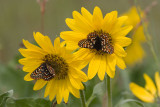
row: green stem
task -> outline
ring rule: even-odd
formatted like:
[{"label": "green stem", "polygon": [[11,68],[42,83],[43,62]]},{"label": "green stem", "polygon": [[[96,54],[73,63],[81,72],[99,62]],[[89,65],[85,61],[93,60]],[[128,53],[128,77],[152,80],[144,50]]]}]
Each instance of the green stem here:
[{"label": "green stem", "polygon": [[84,92],[83,90],[80,90],[80,95],[82,106],[83,107],[87,107],[86,104],[86,102]]},{"label": "green stem", "polygon": [[89,105],[95,97],[93,94],[87,101],[86,103],[86,107],[90,106]]},{"label": "green stem", "polygon": [[108,99],[107,97],[108,102],[107,100],[108,104],[108,106],[106,107],[112,107],[112,95],[111,84],[111,80],[109,76],[107,74],[107,91]]},{"label": "green stem", "polygon": [[[137,0],[135,0],[135,4],[137,11],[137,12],[142,23],[143,28],[145,36],[146,36],[148,45],[150,48],[150,50],[153,56],[155,61],[156,61],[157,67],[160,67],[159,66],[159,62],[158,58],[154,49],[154,47],[151,40],[151,37],[148,31],[143,19],[141,15],[140,10],[138,7]],[[158,69],[159,69],[160,68],[158,68]]]}]

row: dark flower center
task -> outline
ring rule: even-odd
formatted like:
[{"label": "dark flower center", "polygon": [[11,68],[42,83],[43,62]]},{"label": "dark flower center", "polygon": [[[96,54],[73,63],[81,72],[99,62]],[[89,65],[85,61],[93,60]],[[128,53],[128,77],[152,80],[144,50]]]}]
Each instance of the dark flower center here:
[{"label": "dark flower center", "polygon": [[60,80],[61,79],[65,79],[65,78],[68,74],[68,67],[69,67],[65,60],[63,58],[56,55],[48,54],[49,55],[45,55],[44,59],[45,63],[46,63],[52,67],[55,71],[55,75],[54,78]]}]

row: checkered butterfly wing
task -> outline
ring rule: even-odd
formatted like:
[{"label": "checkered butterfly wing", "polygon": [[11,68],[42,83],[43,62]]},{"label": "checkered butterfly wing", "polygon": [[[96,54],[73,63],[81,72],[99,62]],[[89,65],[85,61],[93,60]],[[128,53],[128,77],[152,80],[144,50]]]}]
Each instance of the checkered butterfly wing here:
[{"label": "checkered butterfly wing", "polygon": [[55,76],[55,70],[49,65],[45,63],[44,63],[40,65],[36,70],[31,73],[30,77],[36,80],[41,79],[46,80],[44,81],[49,81],[51,79]]},{"label": "checkered butterfly wing", "polygon": [[78,46],[84,48],[86,48],[93,49],[96,41],[96,35],[88,35],[87,39],[83,39],[78,42]]},{"label": "checkered butterfly wing", "polygon": [[102,51],[108,53],[108,54],[112,54],[114,52],[114,48],[111,44],[111,37],[107,35],[102,35],[100,36],[101,40]]}]

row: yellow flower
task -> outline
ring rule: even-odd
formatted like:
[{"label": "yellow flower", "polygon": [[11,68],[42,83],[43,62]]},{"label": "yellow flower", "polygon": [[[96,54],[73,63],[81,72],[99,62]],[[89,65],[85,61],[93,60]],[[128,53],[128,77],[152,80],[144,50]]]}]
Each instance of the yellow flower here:
[{"label": "yellow flower", "polygon": [[[143,26],[141,24],[139,16],[137,12],[136,7],[132,7],[128,12],[123,15],[127,15],[128,17],[128,18],[125,24],[128,25],[133,25],[134,29],[132,32],[133,35],[131,36],[132,40],[132,41],[131,45],[128,46],[126,50],[127,54],[128,55],[124,58],[126,63],[126,64],[131,65],[133,65],[141,61],[143,58],[145,54],[145,53],[141,45],[141,43],[145,42],[146,41],[145,36],[143,30]],[[141,13],[144,18],[143,12],[141,12]]]},{"label": "yellow flower", "polygon": [[117,17],[117,11],[113,11],[105,15],[103,19],[103,15],[99,7],[95,7],[93,13],[93,15],[89,12],[83,7],[81,9],[81,15],[78,11],[73,11],[73,19],[68,18],[66,19],[66,23],[72,31],[67,31],[61,32],[61,38],[65,40],[67,45],[66,47],[71,50],[79,49],[78,51],[74,53],[78,58],[82,58],[89,62],[88,75],[89,79],[91,79],[98,73],[100,80],[103,80],[105,75],[105,71],[111,78],[114,78],[115,74],[115,66],[117,65],[120,69],[125,69],[126,67],[125,63],[123,59],[126,55],[126,51],[122,48],[127,46],[131,43],[131,39],[126,37],[125,36],[129,33],[132,28],[132,26],[122,26],[126,19],[127,21],[127,16]]},{"label": "yellow flower", "polygon": [[72,93],[75,97],[79,98],[80,97],[79,92],[79,90],[84,88],[83,84],[80,82],[86,82],[88,78],[87,77],[85,73],[80,70],[81,69],[85,66],[82,62],[82,61],[74,58],[73,54],[68,54],[65,48],[65,47],[59,46],[64,44],[60,44],[60,39],[61,38],[57,37],[54,42],[54,46],[53,46],[49,37],[48,36],[44,36],[40,33],[38,32],[33,34],[35,40],[40,47],[34,45],[30,43],[26,40],[23,40],[24,46],[25,44],[26,49],[19,49],[19,51],[25,58],[20,59],[19,62],[23,65],[23,71],[28,72],[28,73],[24,78],[25,81],[37,80],[35,84],[33,89],[35,90],[39,90],[40,89],[46,85],[46,87],[44,97],[47,97],[49,94],[49,99],[52,100],[56,95],[57,102],[59,105],[63,98],[65,103],[67,103],[69,95],[69,93]]},{"label": "yellow flower", "polygon": [[152,103],[156,101],[157,100],[156,98],[160,97],[160,77],[159,72],[156,72],[155,75],[155,79],[156,87],[155,85],[150,77],[146,74],[144,74],[144,78],[146,83],[145,88],[142,87],[132,82],[131,84],[130,82],[130,88],[133,94],[141,100],[145,102]]}]

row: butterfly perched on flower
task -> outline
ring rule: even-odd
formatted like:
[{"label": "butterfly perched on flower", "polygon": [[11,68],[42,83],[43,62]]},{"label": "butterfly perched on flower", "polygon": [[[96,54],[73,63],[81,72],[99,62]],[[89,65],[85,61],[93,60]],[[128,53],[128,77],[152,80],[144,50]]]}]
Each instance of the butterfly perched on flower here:
[{"label": "butterfly perched on flower", "polygon": [[46,80],[44,81],[48,81],[52,79],[52,77],[53,79],[55,75],[55,71],[49,64],[45,63],[42,63],[36,70],[31,73],[30,77],[36,80],[41,79]]},{"label": "butterfly perched on flower", "polygon": [[111,37],[108,33],[104,33],[101,31],[97,32],[95,31],[93,32],[92,32],[87,35],[87,39],[83,39],[78,42],[78,46],[82,48],[96,49],[98,51],[100,50],[105,53],[112,54],[114,51],[114,47],[113,47],[111,42],[112,38]]}]

